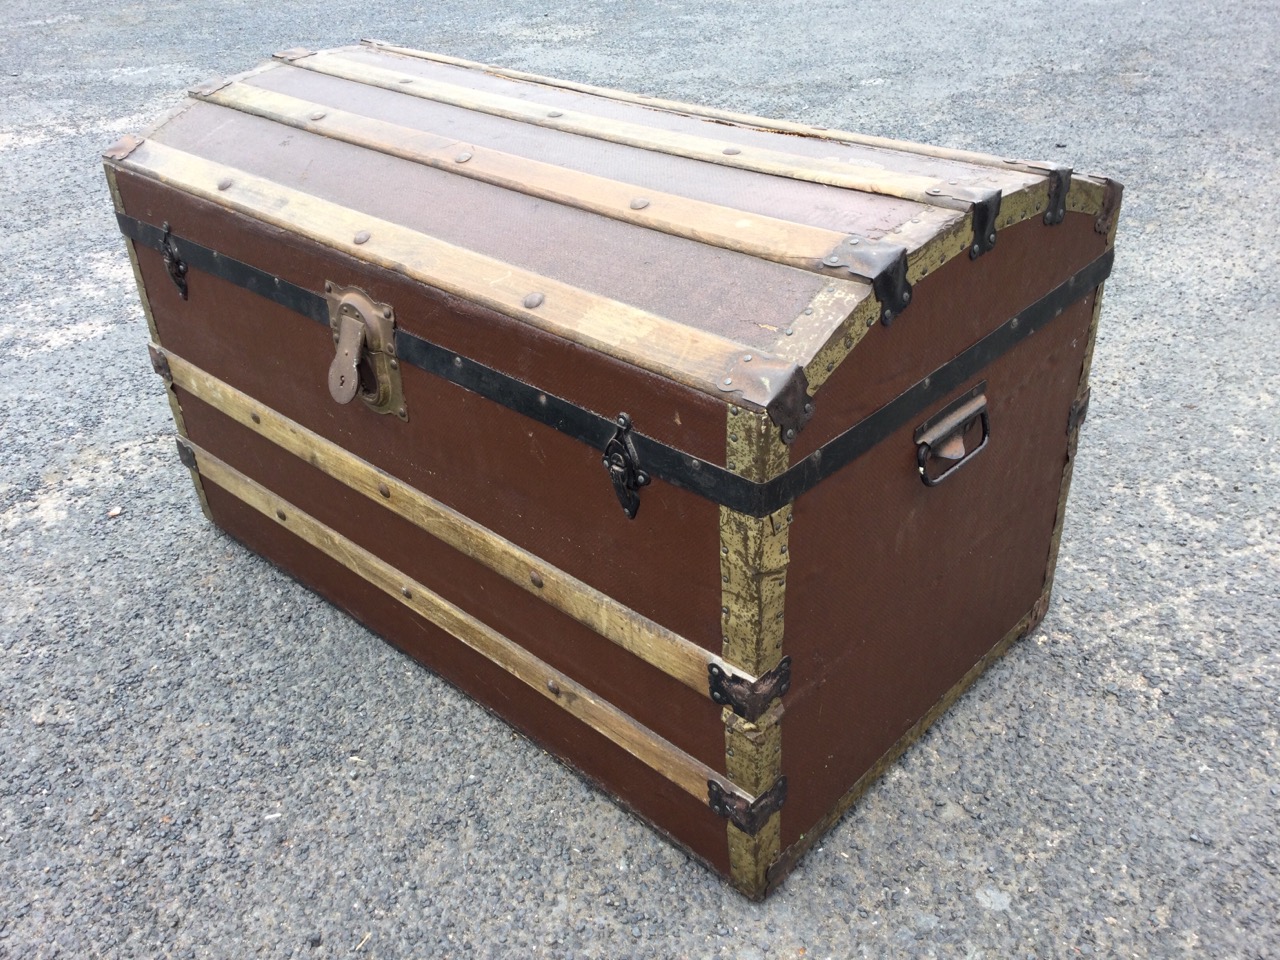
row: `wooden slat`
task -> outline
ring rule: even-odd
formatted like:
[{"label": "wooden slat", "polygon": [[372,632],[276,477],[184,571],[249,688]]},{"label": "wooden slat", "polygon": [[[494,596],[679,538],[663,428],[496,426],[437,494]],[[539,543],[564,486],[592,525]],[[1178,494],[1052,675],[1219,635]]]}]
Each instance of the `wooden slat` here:
[{"label": "wooden slat", "polygon": [[752,683],[756,677],[640,614],[382,470],[270,408],[169,351],[155,347],[167,360],[174,384],[239,423],[405,519],[465,555],[481,563],[607,639],[709,699],[709,666],[713,664]]},{"label": "wooden slat", "polygon": [[201,99],[312,133],[332,138],[448,172],[659,231],[785,264],[815,271],[822,270],[821,260],[847,239],[844,233],[773,218],[646,188],[464,142],[449,137],[355,114],[300,98],[241,83],[233,83],[202,95]]},{"label": "wooden slat", "polygon": [[[180,190],[465,299],[728,402],[738,399],[715,386],[743,353],[762,354],[733,340],[686,326],[651,313],[447,243],[423,233],[153,141],[145,141],[117,166]],[[534,307],[525,307],[525,298],[534,293],[543,295]]]},{"label": "wooden slat", "polygon": [[524,100],[441,82],[407,72],[379,67],[347,57],[340,50],[315,53],[289,62],[292,66],[466,109],[583,136],[762,173],[900,198],[949,209],[968,210],[972,204],[946,195],[948,180],[896,172],[875,167],[799,155],[689,134],[673,132],[578,111],[558,109]]},{"label": "wooden slat", "polygon": [[716,781],[725,789],[749,800],[755,799],[729,780],[519,646],[358,545],[197,446],[191,445],[200,475],[296,535],[512,675],[693,796],[706,802],[709,781]]},{"label": "wooden slat", "polygon": [[[1045,164],[1029,161],[1003,158],[979,152],[948,148],[765,117],[554,78],[450,56],[407,48],[376,40],[365,40],[361,42],[374,49],[458,67],[477,70],[500,77],[558,88],[683,115],[730,123],[749,128],[882,149],[1013,172],[1043,176]],[[1073,179],[1072,192],[1077,192],[1093,201],[1088,208],[1082,206],[1079,212],[1096,212],[1101,200],[1101,186],[1092,180],[1078,176]]]}]

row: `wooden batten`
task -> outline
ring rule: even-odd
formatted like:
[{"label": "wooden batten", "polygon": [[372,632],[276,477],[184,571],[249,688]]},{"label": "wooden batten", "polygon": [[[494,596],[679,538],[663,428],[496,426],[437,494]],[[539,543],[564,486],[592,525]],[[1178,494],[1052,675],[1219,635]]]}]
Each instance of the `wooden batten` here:
[{"label": "wooden batten", "polygon": [[709,669],[712,665],[751,684],[757,679],[752,673],[708,651],[523,549],[454,510],[173,354],[160,349],[173,383],[246,428],[258,434],[488,568],[632,654],[704,696],[709,696]]},{"label": "wooden batten", "polygon": [[585,687],[568,678],[514,642],[479,621],[374,555],[204,450],[187,443],[200,475],[283,527],[479,653],[699,800],[706,801],[709,781],[718,784],[720,789],[749,803],[756,797],[655,733]]},{"label": "wooden batten", "polygon": [[[579,111],[562,110],[525,100],[442,82],[404,71],[375,66],[335,50],[318,52],[289,61],[291,66],[487,114],[573,134],[767,174],[900,198],[947,209],[968,210],[972,202],[952,195],[947,179],[889,171],[881,167],[816,158],[691,134],[672,132]],[[1027,185],[1027,192],[1045,191],[1042,183]]]},{"label": "wooden batten", "polygon": [[[447,243],[420,232],[153,141],[146,141],[117,163],[120,168],[161,182],[191,195],[286,230],[369,263],[414,279],[728,402],[753,403],[739,394],[727,395],[716,385],[746,352],[768,360],[762,353],[729,339],[677,323],[644,310],[569,285]],[[840,281],[855,290],[860,285]]]},{"label": "wooden batten", "polygon": [[[801,136],[844,144],[857,145],[986,167],[1008,173],[1013,171],[1043,177],[1049,165],[1042,162],[1005,158],[974,151],[947,148],[743,113],[550,77],[446,55],[407,48],[386,42],[366,39],[361,43],[371,48],[399,55],[475,70],[510,79],[567,90],[682,115],[728,123],[751,129]],[[1090,176],[1073,176],[1067,209],[1096,215],[1101,212],[1104,199],[1105,183]]]},{"label": "wooden batten", "polygon": [[822,260],[847,239],[844,233],[768,217],[622,182],[472,144],[461,143],[454,138],[359,115],[292,96],[241,83],[231,83],[204,95],[201,99],[279,123],[508,189],[662,232],[816,272],[823,269]]}]

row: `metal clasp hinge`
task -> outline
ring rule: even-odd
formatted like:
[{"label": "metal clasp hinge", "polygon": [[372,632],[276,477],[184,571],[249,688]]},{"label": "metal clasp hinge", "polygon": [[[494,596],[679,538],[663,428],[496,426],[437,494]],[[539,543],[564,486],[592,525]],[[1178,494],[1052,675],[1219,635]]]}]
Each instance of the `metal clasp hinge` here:
[{"label": "metal clasp hinge", "polygon": [[328,384],[332,399],[341,404],[347,404],[358,395],[369,408],[379,413],[394,414],[404,421],[407,417],[398,360],[396,356],[394,311],[391,305],[376,303],[363,291],[353,287],[346,288],[327,282],[325,288],[331,328],[335,345],[335,356],[328,370]]},{"label": "metal clasp hinge", "polygon": [[617,429],[605,448],[602,461],[608,471],[618,499],[627,518],[634,519],[639,509],[639,489],[651,483],[649,475],[639,467],[638,456],[630,433],[632,425],[630,417],[625,413],[620,413],[616,419]]},{"label": "metal clasp hinge", "polygon": [[708,780],[708,804],[713,812],[731,822],[740,830],[748,835],[754,836],[762,829],[772,815],[782,807],[787,797],[787,777],[781,776],[770,788],[751,801],[738,794],[727,791],[716,781]]},{"label": "metal clasp hinge", "polygon": [[168,222],[164,222],[162,226],[163,233],[161,241],[161,249],[164,265],[168,274],[178,290],[180,297],[184,300],[188,300],[188,284],[187,279],[188,265],[181,259]]},{"label": "metal clasp hinge", "polygon": [[731,708],[733,712],[749,721],[755,721],[765,712],[773,701],[788,692],[791,682],[791,657],[783,657],[776,667],[752,681],[728,673],[716,663],[708,663],[709,685],[709,695],[714,702]]}]

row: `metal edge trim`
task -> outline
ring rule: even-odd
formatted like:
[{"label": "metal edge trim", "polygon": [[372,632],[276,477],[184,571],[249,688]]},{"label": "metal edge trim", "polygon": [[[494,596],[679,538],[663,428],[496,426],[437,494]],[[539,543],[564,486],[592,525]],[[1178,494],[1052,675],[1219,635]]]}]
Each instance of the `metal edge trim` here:
[{"label": "metal edge trim", "polygon": [[[1113,263],[1114,249],[1109,249],[1090,264],[954,358],[784,472],[765,482],[755,482],[720,466],[682,452],[636,431],[631,432],[642,468],[651,475],[736,511],[757,518],[772,514],[854,460],[924,409],[1060,314],[1067,307],[1106,279]],[[397,350],[405,360],[602,451],[616,432],[615,419],[585,409],[405,331],[397,331]],[[173,238],[189,265],[244,287],[328,326],[327,307],[322,296],[174,235]],[[123,233],[137,242],[159,251],[164,231],[123,214],[117,215]]]},{"label": "metal edge trim", "polygon": [[707,803],[709,781],[750,806],[757,797],[663,738],[608,701],[558,671],[517,644],[323,523],[190,441],[180,441],[194,455],[200,475],[297,536],[541,694],[694,797]]},{"label": "metal edge trim", "polygon": [[710,670],[722,670],[739,683],[758,684],[756,676],[654,622],[399,479],[165,349],[152,344],[153,363],[163,363],[170,382],[240,424],[469,557],[620,647],[711,700]]}]

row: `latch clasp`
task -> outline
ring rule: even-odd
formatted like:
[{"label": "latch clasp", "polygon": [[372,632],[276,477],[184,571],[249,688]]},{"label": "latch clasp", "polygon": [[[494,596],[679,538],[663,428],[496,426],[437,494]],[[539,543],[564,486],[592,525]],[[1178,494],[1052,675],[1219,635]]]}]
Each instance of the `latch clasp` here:
[{"label": "latch clasp", "polygon": [[347,404],[358,395],[368,407],[379,413],[394,414],[403,420],[407,419],[398,359],[396,359],[394,310],[391,306],[374,302],[364,291],[327,282],[325,288],[331,328],[335,345],[335,356],[328,370],[328,384],[332,399],[341,404]]},{"label": "latch clasp", "polygon": [[639,507],[639,489],[649,484],[650,476],[640,468],[635,445],[630,435],[632,419],[625,413],[620,413],[616,419],[617,429],[604,450],[603,463],[608,471],[618,499],[628,519],[634,519]]}]

